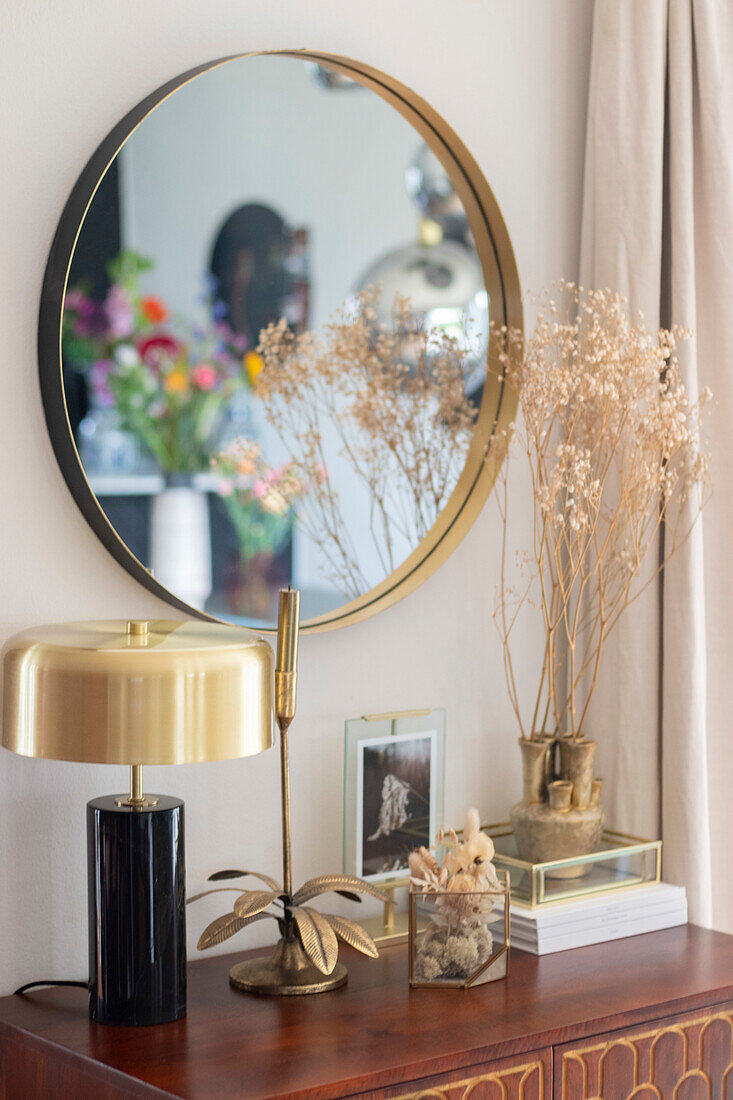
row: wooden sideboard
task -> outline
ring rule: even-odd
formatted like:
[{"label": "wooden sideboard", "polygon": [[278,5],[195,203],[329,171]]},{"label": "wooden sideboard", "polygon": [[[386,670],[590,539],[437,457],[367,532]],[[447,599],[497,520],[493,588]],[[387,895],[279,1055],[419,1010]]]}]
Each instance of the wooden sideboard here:
[{"label": "wooden sideboard", "polygon": [[4,1100],[120,1100],[126,1098],[330,1100],[345,1097],[403,1100],[642,1100],[733,1100],[733,937],[688,926],[540,958],[513,951],[510,978],[471,990],[409,990],[405,946],[386,948],[376,962],[346,951],[349,985],[331,993],[304,998],[262,999],[229,988],[228,969],[240,956],[220,956],[194,962],[189,966],[189,1007],[186,1019],[156,1028],[111,1028],[89,1022],[83,989],[53,989],[0,999],[0,1097]]}]

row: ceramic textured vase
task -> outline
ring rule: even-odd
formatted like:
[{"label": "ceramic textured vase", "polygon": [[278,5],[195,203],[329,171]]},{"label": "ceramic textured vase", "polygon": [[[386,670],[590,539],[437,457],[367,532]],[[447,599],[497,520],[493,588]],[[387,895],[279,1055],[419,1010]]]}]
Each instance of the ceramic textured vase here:
[{"label": "ceramic textured vase", "polygon": [[[601,781],[593,777],[593,765],[596,743],[583,738],[573,739],[571,735],[541,735],[534,739],[520,739],[523,775],[523,799],[511,809],[511,820],[520,858],[531,863],[565,859],[590,853],[599,847],[605,821],[605,814],[600,802]],[[583,866],[564,869],[558,872],[566,875],[583,873]],[[559,746],[559,772],[555,766],[555,755]]]},{"label": "ceramic textured vase", "polygon": [[150,522],[150,558],[153,575],[162,585],[192,607],[202,608],[212,589],[211,545],[208,497],[188,484],[171,483],[167,488],[152,499]]}]

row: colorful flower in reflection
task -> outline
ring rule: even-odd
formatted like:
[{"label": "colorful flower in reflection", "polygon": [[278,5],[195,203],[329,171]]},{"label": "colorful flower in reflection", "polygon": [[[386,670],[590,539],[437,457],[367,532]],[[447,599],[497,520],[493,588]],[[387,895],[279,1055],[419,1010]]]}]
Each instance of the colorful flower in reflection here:
[{"label": "colorful flower in reflection", "polygon": [[75,310],[74,336],[91,339],[102,336],[106,333],[108,326],[107,316],[104,307],[101,303],[89,299],[81,295]]},{"label": "colorful flower in reflection", "polygon": [[153,263],[128,249],[107,265],[111,285],[102,302],[95,300],[82,285],[69,287],[64,302],[62,345],[65,362],[86,373],[93,405],[116,410],[121,428],[131,433],[166,473],[192,474],[208,469],[217,438],[225,421],[228,400],[240,390],[252,388],[251,373],[242,369],[242,357],[247,347],[247,338],[233,333],[217,310],[207,323],[195,324],[172,316],[163,298],[153,293],[141,293],[141,278],[152,279]]},{"label": "colorful flower in reflection", "polygon": [[181,344],[168,333],[159,333],[139,341],[138,351],[142,359],[149,367],[159,369],[164,361],[174,361],[181,348]]},{"label": "colorful flower in reflection", "polygon": [[98,406],[110,408],[115,406],[115,397],[109,385],[109,375],[115,368],[115,362],[111,360],[100,360],[93,364],[91,370],[91,388]]},{"label": "colorful flower in reflection", "polygon": [[140,301],[140,307],[143,317],[149,322],[154,325],[158,325],[165,324],[169,318],[169,310],[163,301],[159,297],[152,295],[144,296]]},{"label": "colorful flower in reflection", "polygon": [[108,330],[112,339],[120,339],[128,337],[132,334],[135,323],[135,313],[133,304],[127,290],[120,285],[113,285],[108,292],[104,306],[108,324]]},{"label": "colorful flower in reflection", "polygon": [[264,363],[261,355],[254,351],[248,351],[244,356],[243,360],[245,369],[252,384],[263,369]]},{"label": "colorful flower in reflection", "polygon": [[194,386],[202,391],[206,392],[214,390],[219,380],[219,373],[213,366],[207,363],[201,363],[191,371],[191,380]]},{"label": "colorful flower in reflection", "polygon": [[182,368],[178,367],[165,374],[163,384],[166,391],[172,394],[183,394],[189,389],[189,381],[187,373]]}]

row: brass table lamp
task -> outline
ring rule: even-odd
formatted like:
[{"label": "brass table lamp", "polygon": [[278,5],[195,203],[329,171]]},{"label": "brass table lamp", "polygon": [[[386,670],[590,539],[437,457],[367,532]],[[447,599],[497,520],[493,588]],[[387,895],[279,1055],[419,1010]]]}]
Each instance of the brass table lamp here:
[{"label": "brass table lamp", "polygon": [[97,798],[87,804],[90,990],[90,1017],[100,1022],[118,1024],[156,1024],[180,1018],[186,1010],[184,802],[172,797],[143,793],[142,766],[230,759],[256,754],[272,745],[272,652],[269,645],[253,631],[214,623],[162,621],[73,622],[39,627],[11,637],[3,649],[3,746],[25,756],[95,763],[124,764],[130,767],[130,794]]}]

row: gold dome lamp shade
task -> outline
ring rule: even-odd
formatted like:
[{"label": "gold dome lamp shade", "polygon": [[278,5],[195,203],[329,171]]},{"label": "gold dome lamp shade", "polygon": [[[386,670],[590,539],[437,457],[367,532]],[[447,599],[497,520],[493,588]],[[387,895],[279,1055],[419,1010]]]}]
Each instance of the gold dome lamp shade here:
[{"label": "gold dome lamp shade", "polygon": [[143,793],[142,766],[232,759],[257,754],[273,744],[273,654],[268,642],[249,629],[209,622],[131,620],[64,623],[33,628],[11,637],[3,648],[3,701],[2,746],[19,754],[39,758],[130,766],[130,793],[93,799],[87,807],[90,945],[90,1016],[101,1022],[128,1024],[161,1023],[186,1014],[185,884],[183,806],[181,799]]}]

